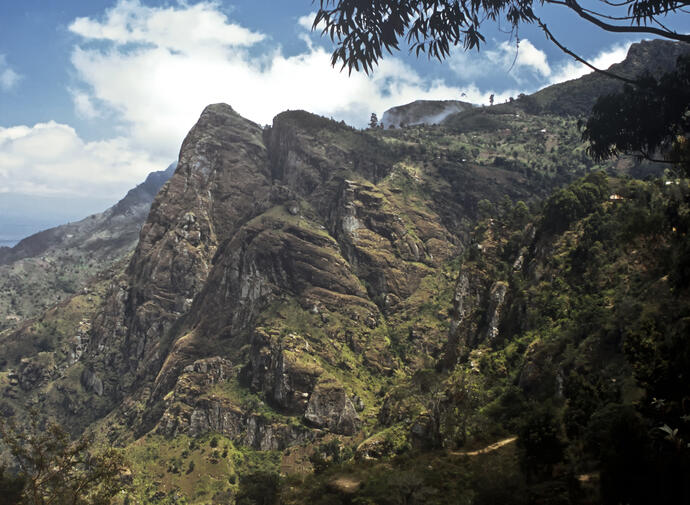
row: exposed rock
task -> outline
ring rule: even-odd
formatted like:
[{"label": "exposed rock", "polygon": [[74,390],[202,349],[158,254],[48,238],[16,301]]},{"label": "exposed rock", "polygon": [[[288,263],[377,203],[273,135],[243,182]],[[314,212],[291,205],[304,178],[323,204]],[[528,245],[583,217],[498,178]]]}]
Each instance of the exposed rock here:
[{"label": "exposed rock", "polygon": [[155,430],[166,436],[185,434],[196,437],[212,432],[223,434],[243,444],[259,450],[279,450],[312,439],[318,434],[304,426],[276,421],[246,410],[229,398],[214,394],[208,395],[209,386],[224,383],[234,377],[230,362],[220,357],[215,357],[196,361],[185,368],[174,389],[167,397],[168,406]]},{"label": "exposed rock", "polygon": [[408,104],[394,107],[385,111],[381,121],[385,128],[408,126],[423,124],[433,125],[441,123],[445,118],[452,114],[473,108],[472,104],[466,102],[451,100],[440,101],[418,100]]},{"label": "exposed rock", "polygon": [[489,303],[490,303],[488,312],[490,316],[487,329],[486,338],[487,342],[491,342],[497,338],[499,333],[499,323],[506,294],[508,290],[508,283],[501,281],[497,281],[492,287],[489,296]]},{"label": "exposed rock", "polygon": [[81,383],[84,388],[88,391],[93,391],[97,396],[102,396],[104,391],[103,387],[103,383],[99,376],[92,370],[85,368],[82,373],[81,378]]},{"label": "exposed rock", "polygon": [[264,392],[269,400],[286,412],[303,414],[307,406],[307,401],[323,371],[321,367],[309,361],[308,344],[303,338],[294,334],[290,334],[281,339],[278,331],[274,331],[269,334],[263,328],[257,328],[253,335],[248,373],[252,389]]},{"label": "exposed rock", "polygon": [[304,417],[306,421],[318,427],[326,428],[335,433],[350,435],[354,433],[358,427],[360,420],[354,407],[343,386],[333,379],[323,379],[316,386],[310,397]]}]

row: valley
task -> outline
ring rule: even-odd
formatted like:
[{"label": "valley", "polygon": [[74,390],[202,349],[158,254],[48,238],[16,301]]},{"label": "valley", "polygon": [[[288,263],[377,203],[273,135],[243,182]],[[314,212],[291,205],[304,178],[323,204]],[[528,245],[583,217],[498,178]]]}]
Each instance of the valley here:
[{"label": "valley", "polygon": [[[687,469],[688,366],[690,188],[687,179],[654,163],[628,158],[596,163],[588,155],[577,121],[600,92],[613,89],[599,76],[588,76],[490,107],[462,107],[433,124],[414,120],[430,116],[422,104],[405,110],[405,127],[360,129],[304,111],[285,111],[263,128],[221,103],[207,106],[183,142],[177,164],[147,183],[146,195],[85,220],[35,235],[0,253],[0,413],[22,425],[36,410],[60,423],[73,436],[91,432],[98,447],[117,447],[126,462],[128,479],[115,504],[485,504],[654,502],[688,490],[680,478]],[[621,70],[671,63],[687,49],[679,44],[634,44]],[[662,426],[680,430],[669,440]]]}]

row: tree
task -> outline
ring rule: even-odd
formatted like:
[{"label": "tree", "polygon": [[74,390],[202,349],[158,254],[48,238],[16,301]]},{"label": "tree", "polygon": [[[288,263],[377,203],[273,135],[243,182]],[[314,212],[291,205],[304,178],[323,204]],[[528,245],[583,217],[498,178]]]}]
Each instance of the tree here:
[{"label": "tree", "polygon": [[626,84],[621,92],[600,97],[583,127],[583,139],[590,142],[588,152],[597,161],[624,154],[630,154],[653,161],[676,164],[686,175],[690,175],[690,144],[687,137],[690,132],[690,55],[680,57],[675,70],[658,78],[647,74],[638,79],[636,85]]},{"label": "tree", "polygon": [[491,94],[489,98],[490,105],[493,106],[494,104],[494,94]]},{"label": "tree", "polygon": [[279,474],[274,471],[268,470],[257,470],[241,475],[239,483],[239,488],[236,500],[237,505],[277,505],[279,501],[282,482]]},{"label": "tree", "polygon": [[352,0],[320,0],[320,5],[312,28],[323,27],[321,31],[338,44],[332,56],[332,65],[340,63],[350,71],[362,69],[368,73],[383,55],[383,51],[399,50],[401,39],[406,39],[411,51],[418,55],[422,53],[440,60],[448,56],[452,47],[461,46],[465,49],[479,49],[485,38],[481,32],[483,23],[488,22],[510,26],[513,34],[517,35],[520,25],[536,24],[543,30],[546,36],[562,50],[594,69],[592,65],[561,44],[535,11],[543,4],[556,5],[575,16],[609,32],[647,34],[677,41],[690,42],[690,35],[669,28],[659,19],[670,14],[686,14],[687,0],[598,0],[593,4],[582,5],[576,0],[522,0],[376,0],[372,1]]},{"label": "tree", "polygon": [[372,113],[370,118],[369,127],[372,128],[376,128],[378,124],[378,118],[376,114],[377,113]]},{"label": "tree", "polygon": [[6,501],[2,502],[6,505],[18,505],[20,502],[25,483],[25,481],[23,477],[7,471],[6,466],[0,466],[0,495]]},{"label": "tree", "polygon": [[12,423],[0,420],[0,440],[11,455],[17,468],[16,476],[12,477],[13,481],[3,475],[3,487],[11,483],[16,491],[17,482],[21,482],[22,487],[18,504],[25,505],[109,505],[113,496],[123,488],[122,473],[124,468],[122,455],[114,449],[95,451],[93,437],[84,435],[75,441],[70,441],[69,435],[58,424],[43,420],[37,415],[32,415],[28,429],[21,429]]},{"label": "tree", "polygon": [[521,462],[528,477],[550,478],[555,464],[563,460],[566,442],[558,412],[550,404],[533,406],[526,414],[526,418],[519,431],[518,444]]}]

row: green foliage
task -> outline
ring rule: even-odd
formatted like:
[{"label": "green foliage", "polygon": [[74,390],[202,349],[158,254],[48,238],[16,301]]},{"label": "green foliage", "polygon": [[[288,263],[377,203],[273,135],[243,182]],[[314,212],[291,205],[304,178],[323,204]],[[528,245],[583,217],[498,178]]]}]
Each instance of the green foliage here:
[{"label": "green foliage", "polygon": [[545,231],[553,233],[560,233],[566,230],[572,223],[594,211],[607,195],[607,184],[605,175],[599,171],[590,175],[579,183],[573,184],[566,188],[558,190],[546,200],[543,211],[542,226]]},{"label": "green foliage", "polygon": [[[117,494],[124,486],[121,476],[124,469],[122,455],[117,451],[110,449],[99,451],[94,450],[93,439],[86,434],[72,443],[68,435],[59,425],[40,418],[39,414],[33,413],[28,429],[21,429],[10,423],[4,421],[0,422],[0,440],[9,451],[18,469],[18,479],[9,482],[10,491],[16,491],[19,484],[23,484],[19,504],[24,505],[47,505],[51,504],[88,505],[109,505],[113,496]],[[3,478],[3,485],[8,485]]]},{"label": "green foliage", "polygon": [[588,152],[597,160],[602,160],[625,153],[633,154],[649,159],[656,158],[658,152],[669,161],[675,163],[686,175],[690,175],[690,145],[688,139],[690,128],[690,56],[683,56],[678,59],[676,70],[657,78],[649,74],[642,76],[633,84],[626,84],[621,92],[600,97],[594,106],[592,112],[583,129],[583,139],[590,142]]},{"label": "green foliage", "polygon": [[521,464],[527,476],[541,478],[548,478],[552,476],[554,465],[563,460],[566,442],[559,413],[554,407],[548,404],[537,405],[533,404],[528,406],[524,421],[518,433],[518,442],[520,449]]},{"label": "green foliage", "polygon": [[236,505],[275,505],[279,504],[279,499],[282,483],[280,475],[276,472],[272,471],[259,470],[243,474],[240,478],[239,484],[239,488],[236,499]]},{"label": "green foliage", "polygon": [[318,445],[310,455],[309,459],[316,473],[320,473],[324,471],[332,465],[338,465],[351,459],[354,455],[352,448],[348,446],[343,446],[340,440],[334,438],[327,442]]}]

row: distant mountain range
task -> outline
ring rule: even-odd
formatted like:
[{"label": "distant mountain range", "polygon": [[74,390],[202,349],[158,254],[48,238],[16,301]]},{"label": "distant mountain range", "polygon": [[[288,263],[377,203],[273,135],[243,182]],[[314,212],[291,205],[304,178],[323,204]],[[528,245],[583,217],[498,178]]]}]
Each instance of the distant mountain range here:
[{"label": "distant mountain range", "polygon": [[174,171],[176,162],[165,170],[151,173],[144,182],[132,189],[117,204],[101,213],[91,215],[77,222],[65,224],[39,232],[21,240],[13,247],[0,247],[0,329],[12,326],[76,292],[92,275],[130,253],[137,244],[139,232],[155,196]]}]

